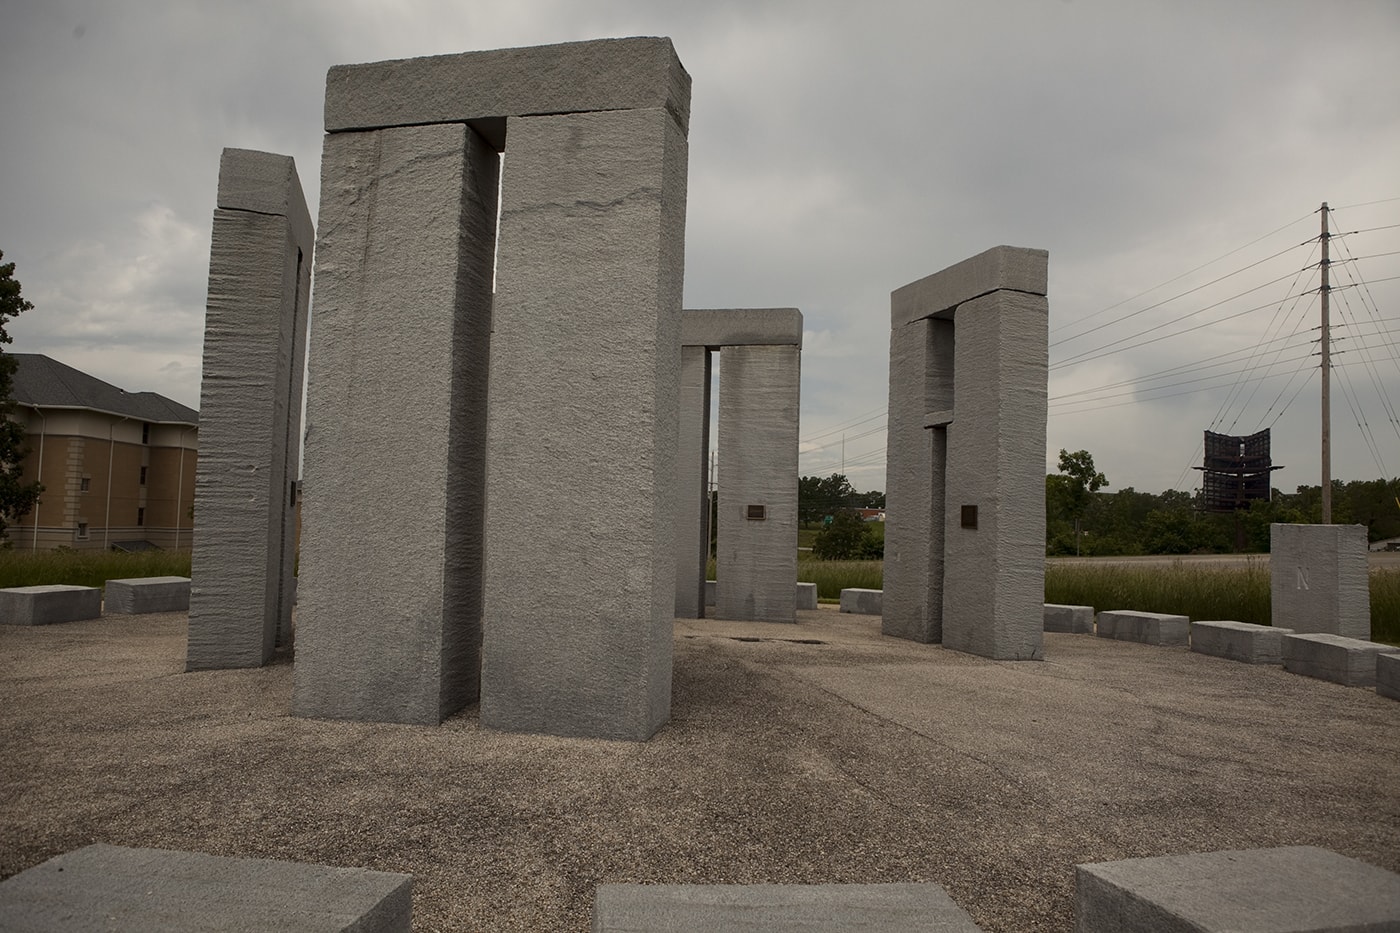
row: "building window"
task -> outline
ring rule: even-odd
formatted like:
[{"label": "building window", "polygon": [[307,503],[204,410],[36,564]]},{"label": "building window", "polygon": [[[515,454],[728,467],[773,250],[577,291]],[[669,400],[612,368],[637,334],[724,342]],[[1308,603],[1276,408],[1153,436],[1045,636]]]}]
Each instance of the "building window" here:
[{"label": "building window", "polygon": [[137,517],[136,522],[137,526],[144,526],[145,512],[145,508],[138,507],[137,512]]},{"label": "building window", "polygon": [[147,475],[148,467],[142,466],[139,473],[139,484],[144,487],[147,483]]},{"label": "building window", "polygon": [[88,537],[88,523],[84,522],[79,522],[77,525],[76,538],[79,540],[86,540]]},{"label": "building window", "polygon": [[85,476],[80,479],[80,492],[88,492],[90,489],[90,477]]},{"label": "building window", "polygon": [[142,437],[141,444],[149,444],[150,427],[150,423],[143,423],[142,428]]}]

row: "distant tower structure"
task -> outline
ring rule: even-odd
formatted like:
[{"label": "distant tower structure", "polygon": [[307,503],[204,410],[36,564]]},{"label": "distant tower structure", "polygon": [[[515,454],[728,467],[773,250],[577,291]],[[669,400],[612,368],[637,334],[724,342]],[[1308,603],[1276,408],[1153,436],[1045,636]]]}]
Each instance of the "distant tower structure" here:
[{"label": "distant tower structure", "polygon": [[1249,508],[1253,501],[1269,501],[1271,491],[1270,473],[1283,467],[1272,465],[1270,428],[1248,436],[1233,436],[1204,431],[1204,465],[1195,468],[1203,472],[1203,498],[1201,510],[1213,512],[1230,512]]}]

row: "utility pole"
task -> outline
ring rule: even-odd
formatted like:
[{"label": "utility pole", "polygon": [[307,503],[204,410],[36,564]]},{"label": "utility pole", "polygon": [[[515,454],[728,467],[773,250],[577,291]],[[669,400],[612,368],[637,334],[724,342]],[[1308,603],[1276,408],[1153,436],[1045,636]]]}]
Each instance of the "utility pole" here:
[{"label": "utility pole", "polygon": [[1330,451],[1330,331],[1329,308],[1330,287],[1329,276],[1330,269],[1329,246],[1330,239],[1327,201],[1321,204],[1321,288],[1321,322],[1320,335],[1321,357],[1321,519],[1323,524],[1332,524],[1331,462]]}]

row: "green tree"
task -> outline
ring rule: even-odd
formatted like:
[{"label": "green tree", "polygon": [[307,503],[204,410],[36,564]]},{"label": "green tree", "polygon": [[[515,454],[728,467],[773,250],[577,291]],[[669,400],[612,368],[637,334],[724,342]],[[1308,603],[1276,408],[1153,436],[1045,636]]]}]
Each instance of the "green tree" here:
[{"label": "green tree", "polygon": [[843,474],[835,473],[826,478],[800,477],[798,485],[799,500],[798,507],[799,523],[810,524],[823,520],[828,515],[834,515],[840,510],[851,506],[858,494]]},{"label": "green tree", "polygon": [[813,544],[813,556],[821,560],[846,560],[877,559],[883,556],[883,541],[877,541],[870,526],[854,510],[842,509],[834,513],[832,523],[817,534]]},{"label": "green tree", "polygon": [[[6,354],[0,348],[0,539],[4,539],[6,524],[20,520],[33,506],[43,488],[38,482],[22,483],[20,476],[21,462],[27,452],[24,427],[9,417],[13,410],[12,383],[18,365],[13,356]],[[14,262],[0,265],[0,345],[13,342],[6,330],[6,324],[21,313],[34,307],[21,296],[21,283],[13,277]]]},{"label": "green tree", "polygon": [[1059,471],[1068,478],[1065,491],[1071,516],[1073,520],[1077,555],[1081,536],[1081,520],[1095,492],[1110,484],[1104,474],[1096,471],[1091,454],[1086,449],[1070,453],[1061,448],[1058,463]]}]

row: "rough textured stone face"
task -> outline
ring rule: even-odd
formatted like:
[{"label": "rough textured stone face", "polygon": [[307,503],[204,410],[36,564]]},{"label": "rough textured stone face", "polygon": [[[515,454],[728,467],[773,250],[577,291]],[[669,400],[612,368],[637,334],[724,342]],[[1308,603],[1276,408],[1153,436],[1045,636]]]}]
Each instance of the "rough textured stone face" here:
[{"label": "rough textured stone face", "polygon": [[120,614],[137,614],[188,610],[190,598],[190,578],[175,576],[107,580],[104,587],[104,608],[106,612]]},{"label": "rough textured stone face", "polygon": [[95,587],[55,584],[0,589],[0,624],[23,625],[41,625],[97,618],[101,613],[102,591]]},{"label": "rough textured stone face", "polygon": [[787,345],[800,347],[802,342],[803,320],[800,310],[793,308],[764,308],[760,309],[687,309],[682,316],[682,346],[700,346],[718,349],[729,346]]},{"label": "rough textured stone face", "polygon": [[704,618],[704,592],[709,549],[709,417],[711,402],[711,356],[706,346],[683,346],[681,350],[681,370],[678,411],[679,429],[677,464],[676,592],[674,613],[677,618]]},{"label": "rough textured stone face", "polygon": [[1286,634],[1282,639],[1282,661],[1285,671],[1330,681],[1353,687],[1376,687],[1377,657],[1383,655],[1400,654],[1400,647],[1325,633]]},{"label": "rough textured stone face", "polygon": [[840,612],[873,615],[881,615],[883,611],[883,590],[859,588],[843,588],[840,593]]},{"label": "rough textured stone face", "polygon": [[1096,633],[1099,637],[1164,646],[1184,646],[1188,644],[1190,633],[1190,621],[1188,616],[1128,610],[1100,612],[1097,619]]},{"label": "rough textured stone face", "polygon": [[678,933],[701,930],[789,933],[846,933],[855,929],[890,933],[977,933],[980,929],[937,883],[893,883],[889,884],[756,885],[680,885],[600,884],[595,899],[592,933]]},{"label": "rough textured stone face", "polygon": [[1361,525],[1317,525],[1273,524],[1271,528],[1271,570],[1272,624],[1293,629],[1297,633],[1325,633],[1361,639],[1370,639],[1370,599],[1366,528]]},{"label": "rough textured stone face", "polygon": [[188,670],[259,666],[269,659],[278,640],[290,637],[295,521],[293,494],[301,432],[301,397],[313,246],[311,224],[291,157],[227,148],[221,158],[219,204],[214,216],[204,342],[200,419],[200,453],[197,470],[187,666]]},{"label": "rough textured stone face", "polygon": [[1294,933],[1400,929],[1400,875],[1318,847],[1300,846],[1133,859],[1075,866],[1075,912],[1077,933],[1130,933],[1147,930],[1156,933],[1196,933],[1200,931],[1290,931]]},{"label": "rough textured stone face", "polygon": [[1190,649],[1195,652],[1225,658],[1245,663],[1278,665],[1282,664],[1282,636],[1292,634],[1291,630],[1234,621],[1192,621],[1190,625]]},{"label": "rough textured stone face", "polygon": [[339,930],[361,933],[410,933],[412,875],[263,859],[218,857],[199,853],[94,844],[50,859],[0,883],[0,929],[33,931],[110,930],[275,930],[287,933]]},{"label": "rough textured stone face", "polygon": [[1048,255],[1044,251],[998,247],[893,292],[887,462],[887,510],[883,632],[1003,660],[1041,658],[1043,624],[1044,452],[1048,355],[1048,306],[1044,296]]},{"label": "rough textured stone face", "polygon": [[720,377],[717,588],[716,618],[793,623],[796,618],[794,581],[796,577],[798,412],[800,388],[800,348],[793,346],[725,346],[721,351]]},{"label": "rough textured stone face", "polygon": [[431,724],[476,698],[479,674],[485,402],[499,157],[476,133],[464,125],[436,125],[328,135],[324,147],[316,322],[309,383],[294,713],[303,716]]},{"label": "rough textured stone face", "polygon": [[1092,606],[1065,605],[1059,604],[1045,604],[1043,608],[1043,630],[1047,632],[1094,634],[1094,611]]},{"label": "rough textured stone face", "polygon": [[481,724],[493,729],[643,740],[669,716],[672,634],[676,573],[675,542],[681,296],[687,147],[683,130],[667,108],[509,119],[489,400],[487,522]]}]

